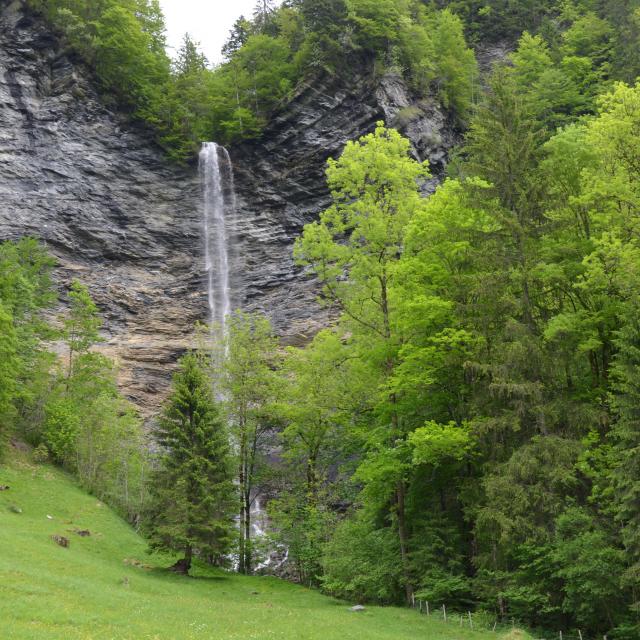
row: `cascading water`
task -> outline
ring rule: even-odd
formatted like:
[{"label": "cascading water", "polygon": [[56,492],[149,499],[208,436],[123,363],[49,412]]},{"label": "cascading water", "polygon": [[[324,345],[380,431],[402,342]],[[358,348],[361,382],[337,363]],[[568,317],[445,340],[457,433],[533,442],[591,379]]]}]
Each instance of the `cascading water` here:
[{"label": "cascading water", "polygon": [[[203,218],[205,254],[205,266],[207,275],[209,318],[212,329],[218,328],[224,333],[226,319],[231,311],[231,301],[227,215],[235,206],[235,196],[231,196],[229,203],[224,192],[234,194],[233,173],[231,162],[227,150],[212,142],[204,142],[199,157],[199,166],[203,197]],[[221,154],[229,172],[231,184],[225,189],[220,158]]]},{"label": "cascading water", "polygon": [[[224,335],[227,317],[232,311],[233,293],[231,289],[230,260],[233,249],[230,240],[236,206],[233,168],[228,151],[223,147],[213,142],[204,142],[199,157],[199,167],[203,196],[203,228],[209,314],[209,320],[212,331]],[[259,496],[254,496],[251,505],[252,533],[255,538],[264,538],[267,524],[266,515],[261,506]],[[273,563],[271,553],[266,561],[255,568],[258,570],[265,569]]]}]

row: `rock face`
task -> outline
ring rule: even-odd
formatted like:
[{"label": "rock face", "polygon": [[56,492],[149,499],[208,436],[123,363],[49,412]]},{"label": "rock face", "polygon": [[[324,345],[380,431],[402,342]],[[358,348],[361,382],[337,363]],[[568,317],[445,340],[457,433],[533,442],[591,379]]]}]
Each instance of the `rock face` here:
[{"label": "rock face", "polygon": [[434,178],[423,186],[426,192],[432,191],[445,169],[448,152],[459,140],[447,117],[435,100],[418,101],[412,97],[403,80],[396,76],[374,77],[370,65],[360,61],[349,78],[323,75],[303,84],[283,110],[274,117],[259,140],[241,145],[231,150],[235,170],[238,201],[238,234],[244,262],[239,267],[246,275],[239,287],[247,304],[267,312],[287,341],[294,342],[303,341],[327,322],[326,312],[316,304],[317,290],[315,282],[306,278],[294,264],[291,249],[303,226],[317,217],[330,201],[324,174],[328,158],[339,156],[347,142],[373,130],[380,119],[395,126],[411,139],[416,159],[429,161]]},{"label": "rock face", "polygon": [[[177,167],[168,163],[148,132],[103,105],[85,70],[20,0],[4,1],[0,10],[0,240],[28,235],[42,238],[59,261],[57,276],[61,289],[75,276],[88,284],[105,318],[105,350],[120,362],[122,387],[148,418],[154,414],[167,387],[173,365],[181,352],[191,343],[194,323],[206,319],[207,311],[198,174],[195,167]],[[322,76],[302,86],[289,104],[274,118],[261,139],[230,150],[236,177],[237,206],[232,237],[235,304],[266,311],[287,341],[305,340],[327,321],[315,301],[316,286],[293,265],[291,246],[304,224],[314,219],[329,201],[323,175],[327,157],[339,155],[346,142],[372,130],[378,120],[384,119],[410,135],[417,158],[430,160],[434,175],[439,176],[456,136],[445,115],[433,100],[415,101],[400,78],[393,76],[375,79],[363,63],[350,79]]]},{"label": "rock face", "polygon": [[206,303],[202,292],[197,179],[192,172],[169,166],[147,132],[128,126],[122,118],[103,107],[86,74],[63,50],[44,25],[24,11],[20,2],[12,2],[0,15],[0,239],[29,235],[42,238],[59,261],[58,280],[63,284],[76,277],[88,284],[104,316],[106,350],[120,361],[125,392],[149,415],[158,404],[155,396],[166,388],[168,369],[188,343],[194,323],[205,316]]}]

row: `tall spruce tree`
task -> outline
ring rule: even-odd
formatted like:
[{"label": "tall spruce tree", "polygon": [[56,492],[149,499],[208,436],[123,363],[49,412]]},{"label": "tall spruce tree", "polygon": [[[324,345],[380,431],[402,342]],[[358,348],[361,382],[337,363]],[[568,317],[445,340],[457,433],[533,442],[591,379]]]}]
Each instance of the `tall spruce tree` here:
[{"label": "tall spruce tree", "polygon": [[228,434],[212,395],[210,382],[198,355],[191,352],[181,359],[179,371],[174,375],[173,390],[168,400],[156,434],[157,440],[163,451],[152,485],[152,502],[150,517],[150,547],[154,550],[182,552],[183,556],[171,569],[188,575],[194,553],[213,562],[221,561],[231,548],[234,528],[233,521],[235,498]]}]

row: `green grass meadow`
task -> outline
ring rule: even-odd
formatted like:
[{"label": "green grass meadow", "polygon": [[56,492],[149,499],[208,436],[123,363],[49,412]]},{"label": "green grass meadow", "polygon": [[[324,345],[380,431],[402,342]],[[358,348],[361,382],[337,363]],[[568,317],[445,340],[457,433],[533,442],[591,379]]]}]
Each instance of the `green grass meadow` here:
[{"label": "green grass meadow", "polygon": [[[5,640],[277,640],[418,640],[479,640],[497,637],[495,633],[466,630],[403,609],[368,607],[364,613],[349,612],[350,603],[340,602],[310,590],[274,578],[243,577],[197,566],[193,577],[176,576],[163,569],[171,560],[147,555],[144,539],[106,506],[77,487],[69,476],[49,466],[35,466],[26,457],[0,468],[0,485],[10,485],[10,490],[0,492],[0,639]],[[60,547],[50,538],[58,534],[71,540],[69,548]],[[91,537],[80,537],[75,531],[89,529]]]}]

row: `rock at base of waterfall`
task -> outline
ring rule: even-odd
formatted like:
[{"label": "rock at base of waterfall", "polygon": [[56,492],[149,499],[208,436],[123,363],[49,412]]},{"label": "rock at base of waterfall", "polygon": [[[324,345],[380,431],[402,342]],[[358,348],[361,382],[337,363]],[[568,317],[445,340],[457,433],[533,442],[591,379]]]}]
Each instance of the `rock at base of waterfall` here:
[{"label": "rock at base of waterfall", "polygon": [[351,612],[363,612],[367,609],[363,606],[361,605],[357,605],[352,607],[349,609]]}]

